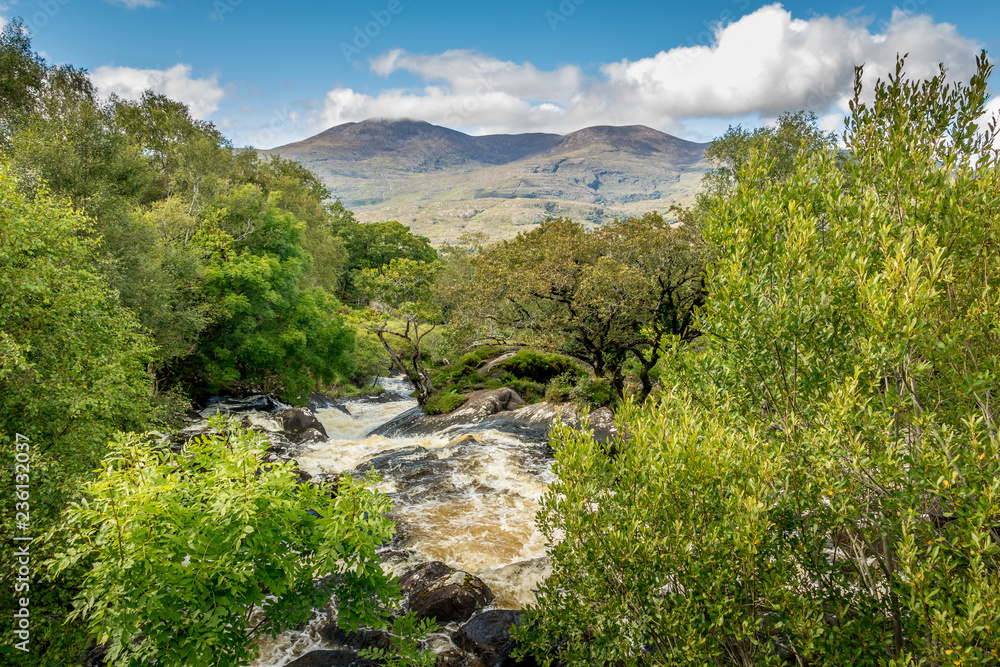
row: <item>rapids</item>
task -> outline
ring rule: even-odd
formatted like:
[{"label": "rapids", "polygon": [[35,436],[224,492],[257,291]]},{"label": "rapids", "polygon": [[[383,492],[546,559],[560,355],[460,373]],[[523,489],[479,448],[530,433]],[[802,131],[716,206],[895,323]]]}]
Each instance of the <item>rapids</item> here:
[{"label": "rapids", "polygon": [[[383,480],[375,487],[393,499],[397,535],[383,552],[384,567],[398,575],[420,562],[439,560],[453,567],[477,574],[496,594],[496,608],[517,608],[534,601],[533,588],[549,573],[544,538],[533,524],[542,494],[553,479],[550,452],[545,440],[528,440],[484,426],[463,424],[424,436],[410,437],[386,437],[367,433],[416,406],[405,381],[390,379],[381,382],[393,400],[362,399],[344,404],[350,414],[333,407],[315,412],[328,432],[329,440],[312,445],[295,457],[301,469],[317,477],[348,473],[360,476],[373,469]],[[252,667],[281,667],[311,650],[330,647],[320,636],[321,629],[333,621],[333,610],[322,610],[303,628],[260,640],[260,656]],[[447,641],[446,635],[438,635],[436,642]]]}]

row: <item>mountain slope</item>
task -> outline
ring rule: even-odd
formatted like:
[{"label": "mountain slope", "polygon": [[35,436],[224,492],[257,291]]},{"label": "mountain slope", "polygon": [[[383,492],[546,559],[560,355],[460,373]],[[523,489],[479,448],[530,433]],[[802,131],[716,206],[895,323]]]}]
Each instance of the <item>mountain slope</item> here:
[{"label": "mountain slope", "polygon": [[536,133],[532,134],[473,136],[420,121],[374,119],[335,127],[305,140],[266,151],[299,161],[309,168],[362,220],[396,219],[436,242],[453,240],[466,231],[484,231],[493,238],[504,238],[549,216],[566,215],[595,225],[619,216],[638,215],[651,210],[667,211],[671,204],[689,202],[707,168],[704,159],[705,144],[688,142],[644,126],[595,126],[564,135]]}]

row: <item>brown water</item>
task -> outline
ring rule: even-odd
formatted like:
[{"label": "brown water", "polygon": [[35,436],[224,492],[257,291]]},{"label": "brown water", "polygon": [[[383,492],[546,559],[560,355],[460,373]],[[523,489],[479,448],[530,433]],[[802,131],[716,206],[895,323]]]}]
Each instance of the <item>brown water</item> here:
[{"label": "brown water", "polygon": [[[371,430],[417,405],[412,399],[382,403],[363,401],[348,405],[350,416],[334,408],[317,412],[331,438],[296,456],[300,467],[314,475],[329,475],[373,468],[383,477],[377,488],[394,500],[393,518],[397,526],[396,550],[409,551],[409,557],[388,561],[386,569],[399,574],[418,562],[440,560],[451,566],[477,574],[493,589],[500,608],[517,608],[534,601],[533,589],[548,573],[544,539],[533,523],[543,493],[553,478],[546,444],[524,441],[510,434],[469,425],[419,437],[364,436]],[[333,619],[326,609],[303,629],[261,641],[261,656],[253,667],[280,667],[311,650],[326,647],[318,632]],[[404,383],[388,379],[386,389],[402,393],[409,391]]]}]

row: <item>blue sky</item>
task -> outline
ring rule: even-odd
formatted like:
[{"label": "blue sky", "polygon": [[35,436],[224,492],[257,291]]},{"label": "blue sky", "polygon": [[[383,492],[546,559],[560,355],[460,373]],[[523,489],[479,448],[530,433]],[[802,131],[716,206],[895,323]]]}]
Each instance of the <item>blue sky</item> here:
[{"label": "blue sky", "polygon": [[24,16],[34,36],[34,47],[54,63],[70,63],[89,70],[102,91],[134,97],[148,86],[189,103],[196,115],[213,121],[238,145],[273,146],[303,138],[336,124],[376,116],[414,117],[472,132],[571,131],[590,124],[645,124],[692,140],[710,140],[732,123],[760,124],[784,111],[811,107],[831,130],[841,126],[854,65],[865,62],[871,74],[888,72],[897,52],[909,51],[911,74],[926,77],[942,60],[956,77],[968,77],[978,49],[1000,54],[1000,12],[993,2],[929,0],[764,3],[751,0],[703,0],[699,2],[631,2],[627,0],[514,0],[505,2],[406,0],[266,3],[250,0],[8,0],[0,4],[0,17]]}]

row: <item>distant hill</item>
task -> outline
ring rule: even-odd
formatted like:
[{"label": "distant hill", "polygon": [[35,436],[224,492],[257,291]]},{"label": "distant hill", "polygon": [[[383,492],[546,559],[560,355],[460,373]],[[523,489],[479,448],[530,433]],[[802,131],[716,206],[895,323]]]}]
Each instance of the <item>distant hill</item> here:
[{"label": "distant hill", "polygon": [[364,221],[396,219],[438,243],[455,239],[465,231],[484,231],[493,238],[506,238],[548,216],[567,216],[594,224],[653,210],[664,212],[673,204],[690,202],[707,167],[703,156],[707,144],[689,142],[644,126],[597,126],[562,135],[540,133],[474,136],[421,121],[374,119],[339,125],[307,139],[266,151],[299,161],[313,171],[345,205]]}]

